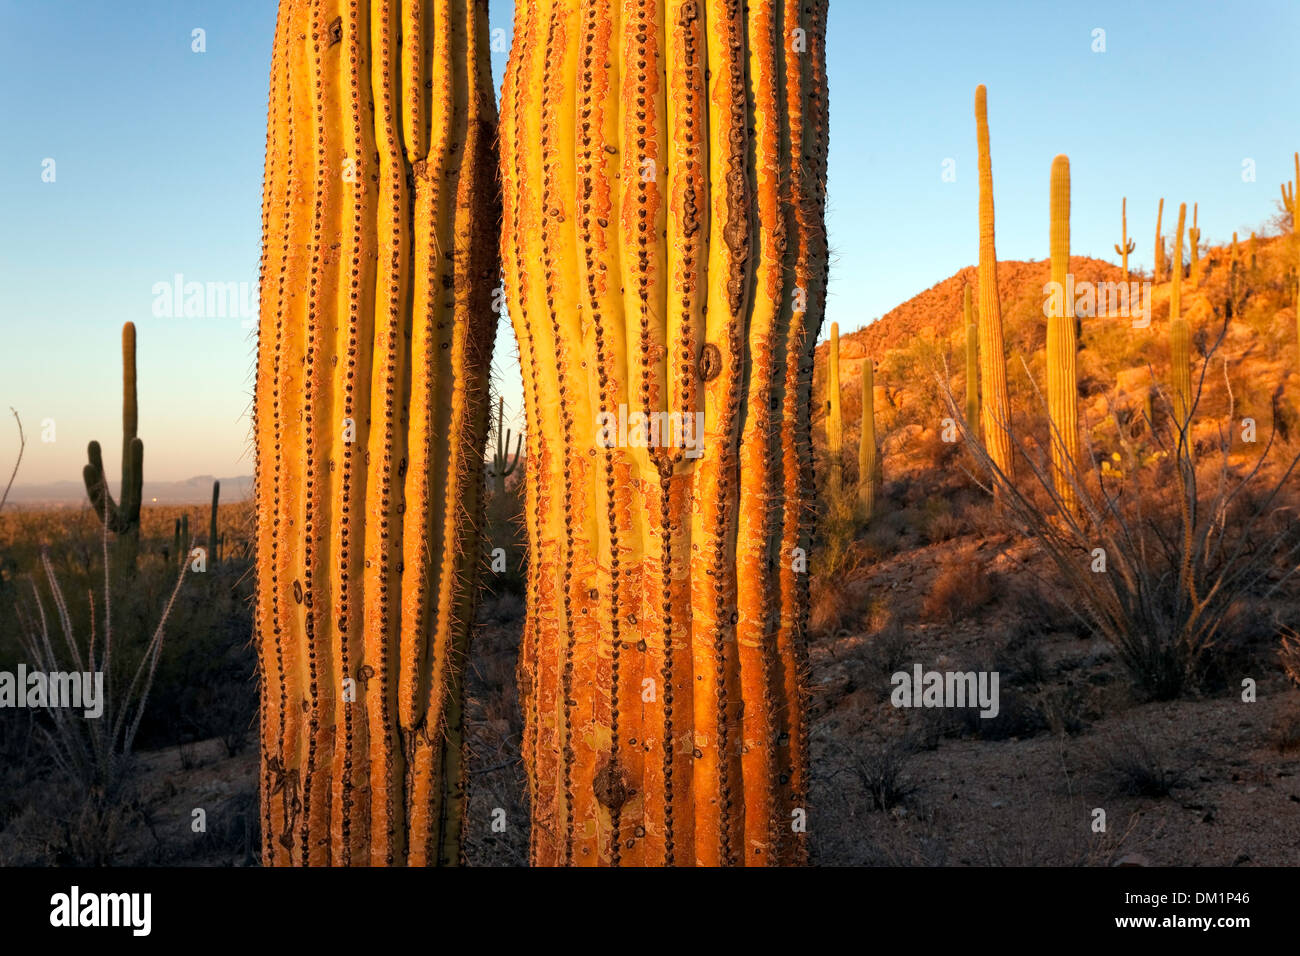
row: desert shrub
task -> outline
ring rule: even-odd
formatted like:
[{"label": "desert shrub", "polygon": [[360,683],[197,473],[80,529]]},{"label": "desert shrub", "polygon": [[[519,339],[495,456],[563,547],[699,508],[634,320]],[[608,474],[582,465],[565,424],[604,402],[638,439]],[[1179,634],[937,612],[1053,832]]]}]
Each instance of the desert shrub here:
[{"label": "desert shrub", "polygon": [[850,767],[859,784],[869,800],[869,808],[881,811],[887,811],[905,802],[917,789],[907,772],[907,763],[913,751],[911,744],[905,741],[895,741],[872,746],[864,746],[853,754]]},{"label": "desert shrub", "polygon": [[1185,771],[1172,765],[1171,758],[1134,731],[1126,731],[1111,736],[1105,746],[1105,762],[1117,794],[1161,798],[1167,796],[1185,781]]},{"label": "desert shrub", "polygon": [[922,608],[923,619],[931,623],[956,623],[988,604],[996,594],[989,574],[980,565],[957,562],[948,566],[935,577]]}]

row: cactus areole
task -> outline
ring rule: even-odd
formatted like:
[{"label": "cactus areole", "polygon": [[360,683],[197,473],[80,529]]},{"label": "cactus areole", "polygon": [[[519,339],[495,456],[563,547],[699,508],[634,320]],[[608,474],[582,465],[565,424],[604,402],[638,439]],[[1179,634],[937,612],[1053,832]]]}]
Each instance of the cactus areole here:
[{"label": "cactus areole", "polygon": [[[527,616],[519,673],[532,818],[531,859],[538,864],[635,865],[762,865],[803,861],[808,782],[803,649],[808,613],[807,556],[812,530],[811,390],[814,348],[823,316],[827,263],[824,217],[828,103],[824,53],[827,0],[779,4],[770,0],[676,0],[621,4],[540,0],[519,5],[502,97],[503,257],[510,314],[520,346],[528,438],[524,483],[529,544]],[[610,443],[598,426],[622,406],[649,420],[653,442]],[[702,411],[703,435],[685,437]]]},{"label": "cactus areole", "polygon": [[461,678],[480,560],[479,522],[488,418],[487,379],[496,318],[490,305],[498,279],[499,192],[494,151],[496,112],[489,67],[487,9],[484,0],[443,3],[430,0],[281,0],[273,53],[264,188],[261,300],[255,397],[257,573],[255,623],[259,650],[263,859],[269,865],[416,865],[458,862],[465,806]]}]

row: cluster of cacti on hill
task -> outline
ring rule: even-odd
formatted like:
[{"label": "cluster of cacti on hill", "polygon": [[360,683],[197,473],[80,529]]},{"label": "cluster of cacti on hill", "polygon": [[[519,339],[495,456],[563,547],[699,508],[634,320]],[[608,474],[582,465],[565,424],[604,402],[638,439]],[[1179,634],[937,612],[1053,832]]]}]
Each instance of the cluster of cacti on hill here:
[{"label": "cluster of cacti on hill", "polygon": [[1133,240],[1129,239],[1127,231],[1126,196],[1122,200],[1122,236],[1121,243],[1115,244],[1114,248],[1122,257],[1123,282],[1127,284],[1129,280],[1128,256],[1135,250],[1135,244]]},{"label": "cluster of cacti on hill", "polygon": [[[824,39],[828,4],[723,1],[611,7],[544,0],[516,7],[515,36],[502,92],[503,254],[509,309],[520,348],[529,441],[524,483],[529,543],[526,622],[520,668],[534,863],[684,864],[781,863],[805,859],[802,832],[808,781],[802,650],[808,617],[807,576],[801,563],[812,541],[811,390],[813,359],[826,294],[825,178],[828,138]],[[648,447],[607,447],[591,435],[591,421],[622,408],[681,422],[692,441]]]},{"label": "cluster of cacti on hill", "polygon": [[462,667],[474,610],[480,552],[478,527],[489,411],[487,384],[496,318],[491,304],[498,270],[499,189],[494,153],[496,113],[490,70],[486,3],[281,0],[272,59],[263,208],[260,316],[254,409],[257,597],[254,620],[259,645],[263,860],[268,864],[410,865],[458,863],[464,808]]},{"label": "cluster of cacti on hill", "polygon": [[118,501],[114,501],[109,489],[100,446],[97,441],[90,441],[88,448],[88,463],[83,469],[83,478],[93,511],[107,529],[116,535],[116,563],[121,573],[129,574],[135,569],[139,547],[140,511],[142,496],[143,444],[137,435],[138,420],[136,365],[136,331],[133,323],[127,321],[122,328],[123,389],[123,432],[120,491]]}]

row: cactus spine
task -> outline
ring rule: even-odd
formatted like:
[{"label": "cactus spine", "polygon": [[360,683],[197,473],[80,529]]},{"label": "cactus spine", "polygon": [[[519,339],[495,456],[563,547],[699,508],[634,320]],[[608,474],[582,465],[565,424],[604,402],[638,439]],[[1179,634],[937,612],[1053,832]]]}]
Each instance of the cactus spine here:
[{"label": "cactus spine", "polygon": [[843,423],[841,408],[841,390],[839,372],[839,347],[838,324],[832,322],[828,353],[827,376],[827,407],[826,426],[829,466],[828,497],[833,504],[838,502],[842,488],[842,469]]},{"label": "cactus spine", "polygon": [[487,380],[495,322],[490,299],[499,272],[494,231],[499,209],[494,157],[495,109],[490,73],[485,2],[281,0],[272,60],[263,209],[262,291],[255,396],[257,567],[256,631],[259,647],[263,858],[266,864],[411,865],[457,863],[464,808],[461,671],[474,606],[483,461],[488,424]]},{"label": "cactus spine", "polygon": [[136,331],[133,323],[126,322],[122,330],[123,387],[123,431],[120,500],[115,503],[109,490],[99,442],[91,441],[88,446],[88,463],[83,469],[83,480],[93,509],[98,518],[117,536],[116,563],[120,573],[129,574],[135,569],[138,554],[143,462],[143,443],[137,435],[138,421],[136,363]]},{"label": "cactus spine", "polygon": [[965,406],[966,428],[971,435],[978,439],[980,430],[978,328],[973,316],[970,286],[967,284],[963,286],[963,314],[966,337],[966,402]]},{"label": "cactus spine", "polygon": [[1122,200],[1122,235],[1121,244],[1115,244],[1114,248],[1122,257],[1123,282],[1127,285],[1129,278],[1128,256],[1135,250],[1135,242],[1127,237],[1126,196]]},{"label": "cactus spine", "polygon": [[864,358],[861,371],[862,405],[859,454],[858,495],[863,519],[869,520],[875,512],[877,486],[880,478],[880,466],[874,417],[874,374],[872,360]]},{"label": "cactus spine", "polygon": [[1047,360],[1046,367],[1051,435],[1052,469],[1054,485],[1063,509],[1073,512],[1078,504],[1075,488],[1079,458],[1077,411],[1078,394],[1076,325],[1071,297],[1066,293],[1069,270],[1070,238],[1070,174],[1068,157],[1059,154],[1052,162],[1050,181],[1050,247],[1052,294],[1049,303],[1046,338]]},{"label": "cactus spine", "polygon": [[490,473],[493,479],[494,494],[499,497],[504,495],[506,487],[506,478],[514,472],[519,463],[523,437],[522,433],[517,436],[516,445],[513,456],[509,454],[510,434],[509,429],[503,429],[503,420],[504,398],[499,396],[496,435],[497,446],[493,458],[493,463]]},{"label": "cactus spine", "polygon": [[1012,456],[1010,407],[1006,381],[1006,366],[997,276],[994,212],[986,88],[981,83],[975,93],[979,174],[979,329],[980,387],[982,404],[981,429],[990,457],[999,470],[1010,480],[1015,476]]},{"label": "cactus spine", "polygon": [[1190,282],[1193,289],[1199,286],[1200,278],[1200,266],[1199,243],[1201,232],[1198,227],[1198,204],[1194,203],[1193,210],[1193,224],[1188,231],[1190,266]]},{"label": "cactus spine", "polygon": [[1153,281],[1160,282],[1164,279],[1166,267],[1164,241],[1162,235],[1162,222],[1164,199],[1160,198],[1159,202],[1155,236],[1155,259]]},{"label": "cactus spine", "polygon": [[1172,279],[1170,303],[1171,373],[1174,396],[1174,414],[1181,434],[1185,429],[1190,415],[1192,396],[1190,342],[1190,334],[1187,322],[1181,315],[1182,240],[1184,231],[1186,206],[1184,202],[1180,207],[1172,261]]},{"label": "cactus spine", "polygon": [[[533,820],[531,853],[534,864],[673,865],[775,864],[804,860],[800,827],[807,785],[803,646],[809,604],[800,560],[812,531],[811,379],[825,296],[824,191],[828,128],[824,41],[827,0],[781,5],[772,0],[604,4],[540,0],[519,6],[502,94],[503,252],[510,313],[520,345],[530,440],[525,478],[529,555],[528,612],[519,671]],[[593,433],[592,424],[617,415],[621,406],[640,419],[680,418],[695,448],[675,440],[610,442]]]}]

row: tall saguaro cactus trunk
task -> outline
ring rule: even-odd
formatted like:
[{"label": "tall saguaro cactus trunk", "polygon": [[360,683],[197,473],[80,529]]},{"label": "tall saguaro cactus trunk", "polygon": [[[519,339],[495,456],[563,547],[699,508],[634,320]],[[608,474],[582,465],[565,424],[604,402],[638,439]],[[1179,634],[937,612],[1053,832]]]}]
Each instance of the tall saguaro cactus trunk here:
[{"label": "tall saguaro cactus trunk", "polygon": [[503,250],[511,315],[520,345],[527,419],[526,518],[529,542],[528,613],[519,671],[532,816],[532,862],[539,864],[716,865],[800,862],[808,778],[804,639],[809,608],[804,564],[812,530],[811,386],[814,348],[824,310],[827,256],[824,222],[828,108],[824,50],[826,0],[798,4],[761,0],[667,0],[661,4],[542,0],[519,6],[502,98]]},{"label": "tall saguaro cactus trunk", "polygon": [[1129,267],[1128,262],[1129,256],[1135,249],[1135,244],[1127,235],[1126,196],[1122,200],[1122,234],[1121,243],[1113,245],[1116,251],[1122,258],[1122,280],[1126,286],[1129,281]]},{"label": "tall saguaro cactus trunk", "polygon": [[986,89],[981,83],[975,93],[979,176],[979,263],[978,267],[980,388],[982,405],[981,431],[991,460],[1008,480],[1015,478],[1012,451],[1010,406],[1006,380],[1006,365],[997,275],[993,192]]},{"label": "tall saguaro cactus trunk", "polygon": [[464,806],[461,671],[473,609],[488,410],[487,383],[495,319],[490,303],[499,274],[496,234],[500,200],[494,152],[496,115],[489,68],[485,1],[281,0],[273,55],[264,192],[262,286],[255,402],[257,537],[256,627],[260,646],[263,852],[267,864],[402,865],[457,863]]},{"label": "tall saguaro cactus trunk", "polygon": [[1155,235],[1154,264],[1153,281],[1158,283],[1163,281],[1166,271],[1164,242],[1162,234],[1162,222],[1164,201],[1163,196],[1159,201]]},{"label": "tall saguaro cactus trunk", "polygon": [[1046,337],[1047,362],[1046,366],[1053,482],[1063,509],[1073,512],[1077,506],[1076,484],[1079,459],[1077,360],[1076,325],[1071,297],[1067,294],[1070,238],[1070,178],[1068,157],[1059,154],[1052,162],[1050,186],[1050,250],[1052,293],[1049,303]]},{"label": "tall saguaro cactus trunk", "polygon": [[860,426],[858,496],[863,520],[870,520],[875,511],[878,486],[882,477],[876,435],[874,411],[874,370],[872,360],[867,356],[863,361],[861,369],[862,408]]},{"label": "tall saguaro cactus trunk", "polygon": [[1171,375],[1174,396],[1172,404],[1177,426],[1181,434],[1185,434],[1191,413],[1192,393],[1190,331],[1186,320],[1181,314],[1182,250],[1186,209],[1185,204],[1180,204],[1171,265],[1170,323]]},{"label": "tall saguaro cactus trunk", "polygon": [[979,369],[979,331],[973,315],[970,286],[966,283],[963,287],[963,318],[965,333],[965,356],[966,400],[965,405],[966,429],[978,440],[980,434]]}]

